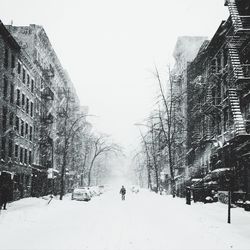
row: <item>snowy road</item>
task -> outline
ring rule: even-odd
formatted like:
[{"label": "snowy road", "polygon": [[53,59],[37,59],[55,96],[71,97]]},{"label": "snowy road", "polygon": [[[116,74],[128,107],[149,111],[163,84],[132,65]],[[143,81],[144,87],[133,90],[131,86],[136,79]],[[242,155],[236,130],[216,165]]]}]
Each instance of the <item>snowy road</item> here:
[{"label": "snowy road", "polygon": [[84,202],[72,201],[68,198],[62,201],[54,200],[48,205],[46,200],[33,198],[25,199],[12,203],[7,211],[2,211],[0,218],[0,249],[6,250],[11,249],[71,249],[94,250],[150,250],[183,249],[250,249],[250,214],[238,208],[232,210],[232,225],[227,225],[226,220],[226,206],[221,204],[196,204],[188,207],[182,199],[174,199],[170,197],[158,195],[144,191],[137,195],[128,194],[126,201],[122,202],[116,191],[106,192],[103,196],[94,198],[91,202]]}]

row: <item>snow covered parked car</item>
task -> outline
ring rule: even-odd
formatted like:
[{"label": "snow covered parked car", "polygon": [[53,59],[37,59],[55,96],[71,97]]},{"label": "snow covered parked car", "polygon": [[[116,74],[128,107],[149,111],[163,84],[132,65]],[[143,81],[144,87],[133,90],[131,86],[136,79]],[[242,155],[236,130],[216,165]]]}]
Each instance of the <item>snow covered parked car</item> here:
[{"label": "snow covered parked car", "polygon": [[136,193],[136,195],[139,191],[139,187],[137,186],[132,186],[131,188],[131,192],[134,193]]},{"label": "snow covered parked car", "polygon": [[105,193],[104,192],[104,185],[100,185],[99,188],[100,195],[101,194]]},{"label": "snow covered parked car", "polygon": [[85,187],[80,187],[76,188],[73,190],[71,199],[74,200],[88,201],[91,200],[91,195],[89,190]]},{"label": "snow covered parked car", "polygon": [[99,187],[97,186],[92,186],[91,188],[90,186],[90,191],[93,195],[94,196],[100,196],[101,193]]}]

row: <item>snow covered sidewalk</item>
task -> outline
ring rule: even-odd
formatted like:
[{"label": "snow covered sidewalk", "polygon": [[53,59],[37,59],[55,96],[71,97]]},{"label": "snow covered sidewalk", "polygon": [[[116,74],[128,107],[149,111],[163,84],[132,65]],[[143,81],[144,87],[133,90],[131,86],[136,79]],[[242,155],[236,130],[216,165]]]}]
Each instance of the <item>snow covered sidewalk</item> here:
[{"label": "snow covered sidewalk", "polygon": [[54,198],[48,206],[48,200],[33,198],[28,198],[12,203],[7,211],[2,211],[0,218],[0,249],[23,249],[27,250],[56,249],[107,250],[150,250],[183,249],[250,249],[250,214],[239,208],[232,210],[232,225],[226,224],[227,208],[224,204],[194,204],[187,206],[184,199],[174,198],[167,196],[161,196],[144,190],[138,194],[128,194],[125,201],[120,201],[119,190],[115,190],[106,193],[100,197],[96,197],[89,202],[71,201],[68,196],[62,202]]}]

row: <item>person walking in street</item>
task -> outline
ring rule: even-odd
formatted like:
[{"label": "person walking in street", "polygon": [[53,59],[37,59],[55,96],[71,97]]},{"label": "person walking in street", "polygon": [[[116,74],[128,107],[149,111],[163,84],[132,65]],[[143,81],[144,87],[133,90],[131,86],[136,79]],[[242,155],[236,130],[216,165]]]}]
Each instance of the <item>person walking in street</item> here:
[{"label": "person walking in street", "polygon": [[122,200],[126,200],[125,199],[126,190],[124,186],[122,186],[122,188],[120,190],[120,195],[121,193]]},{"label": "person walking in street", "polygon": [[186,187],[186,203],[187,205],[191,205],[191,192],[190,187]]},{"label": "person walking in street", "polygon": [[7,209],[6,206],[9,199],[9,189],[7,185],[8,184],[3,184],[1,188],[0,189],[0,209],[4,209],[5,210]]}]

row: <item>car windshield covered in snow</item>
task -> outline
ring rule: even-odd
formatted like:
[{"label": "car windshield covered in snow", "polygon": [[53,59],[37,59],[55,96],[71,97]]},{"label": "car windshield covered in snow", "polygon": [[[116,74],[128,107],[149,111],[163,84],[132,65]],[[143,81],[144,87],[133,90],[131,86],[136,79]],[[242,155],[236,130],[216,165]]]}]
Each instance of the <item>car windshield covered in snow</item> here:
[{"label": "car windshield covered in snow", "polygon": [[83,187],[78,187],[74,189],[72,193],[71,199],[74,200],[78,200],[89,201],[91,199],[91,195],[89,190],[87,189],[89,188]]}]

